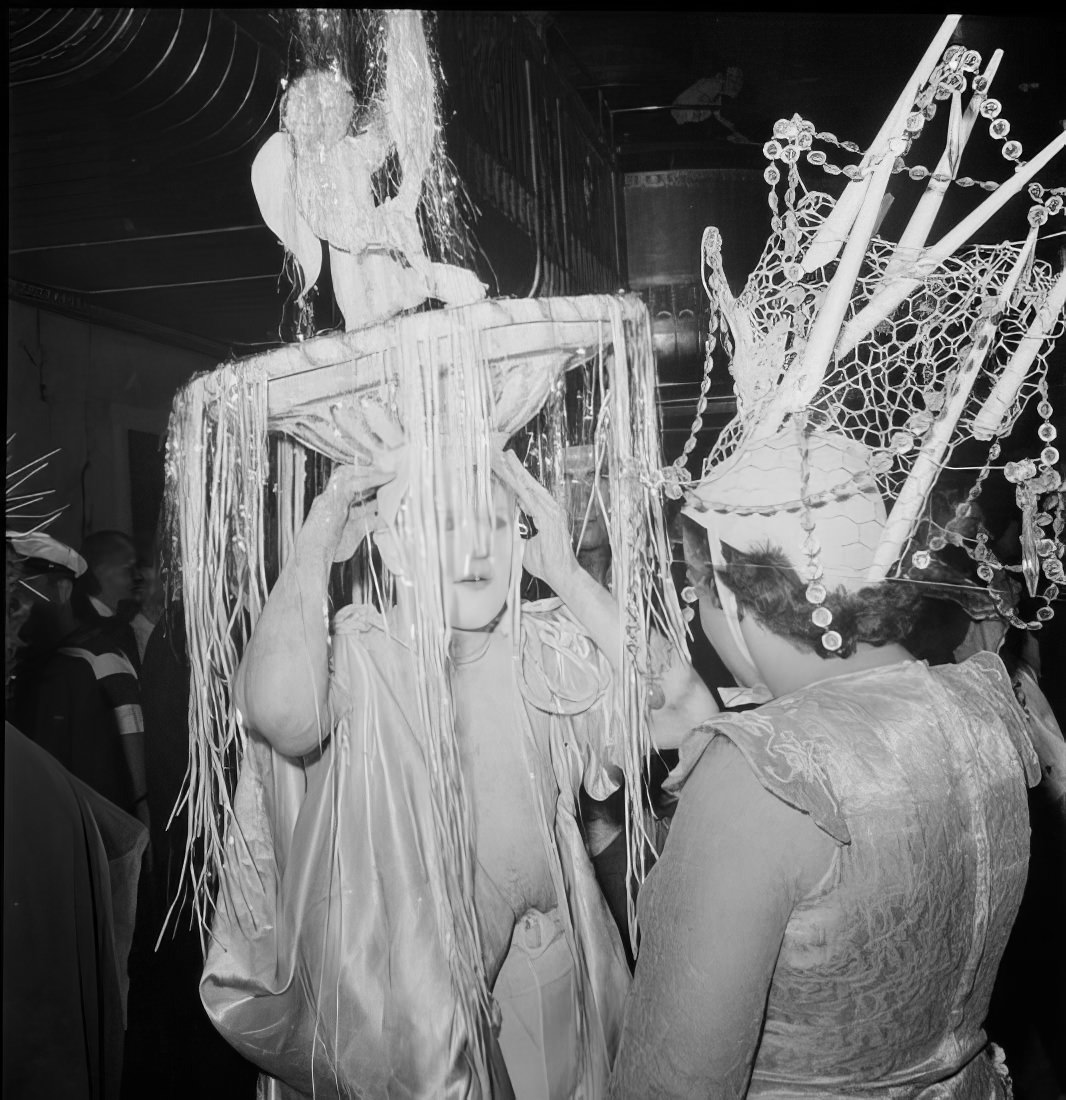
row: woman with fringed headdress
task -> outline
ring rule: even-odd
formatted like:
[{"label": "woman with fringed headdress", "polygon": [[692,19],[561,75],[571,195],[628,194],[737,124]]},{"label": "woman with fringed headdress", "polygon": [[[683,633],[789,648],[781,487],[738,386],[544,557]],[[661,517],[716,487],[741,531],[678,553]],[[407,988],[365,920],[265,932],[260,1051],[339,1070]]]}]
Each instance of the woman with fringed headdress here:
[{"label": "woman with fringed headdress", "polygon": [[[629,975],[620,939],[594,877],[578,823],[577,790],[603,798],[616,784],[620,729],[611,707],[620,615],[613,597],[577,564],[563,511],[511,453],[496,452],[492,472],[466,481],[447,446],[436,472],[407,476],[410,448],[385,412],[369,401],[359,409],[370,466],[338,466],[314,503],[251,636],[233,684],[234,705],[248,736],[202,990],[205,1006],[221,1033],[270,1076],[268,1096],[328,1095],[504,1096],[598,1097],[605,1088]],[[347,558],[370,533],[396,585],[395,604],[355,603],[333,616],[328,635],[322,613],[330,562]],[[558,598],[519,605],[522,566],[557,592]],[[652,730],[667,744],[692,721],[660,705]],[[670,699],[692,687],[680,663],[662,678]],[[463,927],[477,953],[459,958],[455,927]],[[441,645],[430,606],[442,604],[446,631]],[[434,710],[443,728],[440,750],[431,744]],[[439,563],[420,576],[419,558],[428,551]],[[448,875],[460,880],[466,893],[449,893]],[[437,812],[445,814],[443,840],[434,823]]]},{"label": "woman with fringed headdress", "polygon": [[[365,104],[355,111],[355,76],[340,63],[305,72],[287,88],[280,131],[259,151],[252,177],[262,211],[313,285],[328,241],[331,276],[347,328],[223,367],[190,383],[176,398],[168,443],[168,502],[179,559],[191,675],[187,883],[211,932],[200,996],[218,1031],[261,1070],[266,1097],[597,1098],[605,1089],[630,973],[617,929],[597,885],[577,816],[579,788],[600,799],[625,779],[630,866],[637,877],[647,851],[640,778],[651,734],[678,737],[694,720],[674,702],[707,694],[686,661],[658,491],[654,363],[646,308],[632,296],[486,302],[476,276],[428,256],[418,231],[451,184],[440,168],[439,125],[420,13],[395,11],[373,15]],[[504,445],[561,393],[568,371],[587,372],[596,395],[593,473],[607,471],[612,592],[577,566],[564,511]],[[343,10],[300,11],[307,33],[351,27]],[[360,583],[337,595],[330,569],[361,551]],[[556,597],[526,604],[519,597],[523,566],[551,587]]]},{"label": "woman with fringed headdress", "polygon": [[[836,201],[802,186],[800,164],[842,172],[814,143],[837,141],[798,116],[778,123],[766,148],[774,232],[742,295],[734,300],[722,276],[719,234],[709,229],[704,240],[707,287],[730,345],[738,409],[693,482],[679,465],[671,491],[687,487],[682,519],[692,601],[710,641],[741,683],[766,685],[772,699],[754,710],[719,716],[690,732],[669,783],[680,799],[663,853],[638,900],[642,941],[609,1093],[613,1098],[785,1097],[1006,1098],[1012,1089],[1002,1056],[982,1030],[996,972],[1022,897],[1030,854],[1027,791],[1041,777],[1030,725],[999,656],[986,652],[936,667],[913,659],[905,646],[923,595],[939,589],[935,555],[951,545],[969,552],[1000,616],[1036,630],[1054,614],[1062,573],[1063,504],[1044,360],[1062,330],[1066,279],[1035,258],[1038,229],[1063,208],[1062,193],[1030,181],[1066,143],[1063,135],[990,194],[965,221],[932,245],[925,240],[972,128],[986,118],[998,141],[1008,132],[988,91],[1000,54],[981,72],[981,56],[949,42],[959,17],[949,17],[875,140]],[[987,478],[1002,475],[1013,485],[1021,513],[1023,560],[1015,565],[999,561],[984,530],[963,529]],[[962,249],[981,222],[1030,182],[1029,240]],[[875,236],[888,181],[903,172],[929,183],[898,245]],[[933,172],[911,159],[912,146],[941,103],[950,108],[948,150]],[[1041,418],[1029,460],[997,464],[1001,445],[1031,397]],[[1038,607],[1032,621],[1024,622],[1009,601],[1006,571],[1022,575]],[[953,514],[936,522],[928,511],[932,490],[953,483],[961,488]],[[1017,142],[1002,147],[1008,161],[1021,156]]]}]

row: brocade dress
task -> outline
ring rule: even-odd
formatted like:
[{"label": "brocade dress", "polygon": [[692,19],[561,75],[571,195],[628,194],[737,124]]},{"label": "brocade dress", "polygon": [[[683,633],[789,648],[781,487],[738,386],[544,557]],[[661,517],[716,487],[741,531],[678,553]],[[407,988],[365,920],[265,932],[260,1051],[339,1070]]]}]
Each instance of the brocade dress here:
[{"label": "brocade dress", "polygon": [[[764,789],[806,815],[836,843],[832,865],[820,884],[790,911],[767,1000],[747,1097],[840,1100],[940,1100],[1007,1096],[1003,1070],[989,1054],[983,1026],[996,972],[1024,890],[1030,845],[1026,787],[1040,776],[1024,718],[999,657],[983,652],[958,665],[932,667],[914,660],[822,681],[745,713],[723,714],[689,734],[669,784],[682,789],[715,737],[729,738]],[[672,989],[686,968],[700,967],[701,931],[674,902],[677,882],[700,872],[701,853],[712,834],[708,806],[686,804],[685,791],[662,857],[649,876],[638,901],[642,928],[657,928],[655,956],[637,961],[656,968],[656,988]],[[662,1080],[672,1064],[698,1066],[705,1060],[641,1045],[640,1036],[649,1030],[639,1017],[625,1024],[639,1050],[623,1052],[622,1065],[637,1065],[644,1079]],[[661,1095],[730,1097],[743,1094],[743,1083],[704,1078],[697,1093],[689,1085],[665,1086]],[[726,1050],[748,1024],[723,1007],[714,1042]],[[630,1095],[622,1072],[619,1095]],[[673,1034],[667,1019],[656,1033]]]}]

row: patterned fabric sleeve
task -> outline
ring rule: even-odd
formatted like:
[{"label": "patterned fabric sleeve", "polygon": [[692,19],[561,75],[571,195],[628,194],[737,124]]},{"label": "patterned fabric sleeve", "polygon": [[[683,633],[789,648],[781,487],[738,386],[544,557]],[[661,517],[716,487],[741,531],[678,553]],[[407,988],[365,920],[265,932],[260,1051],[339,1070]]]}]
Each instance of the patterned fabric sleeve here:
[{"label": "patterned fabric sleeve", "polygon": [[848,844],[851,838],[832,785],[829,768],[803,727],[792,722],[789,714],[770,704],[755,711],[722,715],[692,730],[680,748],[678,764],[663,785],[664,790],[677,794],[710,744],[719,735],[728,738],[740,751],[763,787],[789,805],[809,815],[817,826],[839,843]]}]

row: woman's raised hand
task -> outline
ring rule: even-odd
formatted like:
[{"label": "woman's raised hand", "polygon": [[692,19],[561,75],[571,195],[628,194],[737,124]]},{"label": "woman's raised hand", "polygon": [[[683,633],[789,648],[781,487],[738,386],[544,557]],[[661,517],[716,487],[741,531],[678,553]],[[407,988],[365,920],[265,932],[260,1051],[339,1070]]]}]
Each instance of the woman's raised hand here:
[{"label": "woman's raised hand", "polygon": [[537,532],[525,542],[523,565],[528,572],[549,585],[558,592],[561,580],[578,566],[573,550],[567,517],[564,511],[547,490],[527,471],[514,453],[497,450],[493,457],[493,469],[502,482],[515,493],[520,507],[534,523]]},{"label": "woman's raised hand", "polygon": [[350,404],[335,404],[331,409],[332,418],[353,447],[357,463],[335,466],[325,489],[316,500],[313,510],[332,528],[338,531],[338,542],[334,555],[335,561],[347,560],[370,530],[377,525],[379,510],[376,501],[367,499],[369,494],[395,480],[406,466],[407,450],[404,434],[397,420],[379,403],[367,399]]},{"label": "woman's raised hand", "polygon": [[395,477],[406,455],[406,442],[402,427],[393,415],[379,402],[369,398],[361,398],[346,402],[338,401],[331,405],[330,412],[335,425],[345,440],[352,448],[355,460],[354,468],[362,471],[367,488],[373,488],[386,483]]}]

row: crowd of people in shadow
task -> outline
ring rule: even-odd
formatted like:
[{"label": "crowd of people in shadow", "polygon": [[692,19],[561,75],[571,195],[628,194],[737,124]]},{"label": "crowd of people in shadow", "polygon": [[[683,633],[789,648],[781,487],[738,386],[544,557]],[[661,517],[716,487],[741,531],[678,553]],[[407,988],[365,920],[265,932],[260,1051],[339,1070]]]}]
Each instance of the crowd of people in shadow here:
[{"label": "crowd of people in shadow", "polygon": [[120,531],[89,534],[77,554],[47,538],[7,540],[8,586],[5,765],[4,1096],[123,1098],[252,1095],[256,1073],[214,1032],[199,1003],[198,986],[204,958],[201,931],[178,901],[186,845],[182,814],[176,811],[188,761],[188,677],[180,603],[166,613],[155,555]]}]

